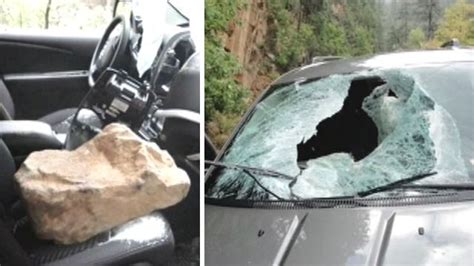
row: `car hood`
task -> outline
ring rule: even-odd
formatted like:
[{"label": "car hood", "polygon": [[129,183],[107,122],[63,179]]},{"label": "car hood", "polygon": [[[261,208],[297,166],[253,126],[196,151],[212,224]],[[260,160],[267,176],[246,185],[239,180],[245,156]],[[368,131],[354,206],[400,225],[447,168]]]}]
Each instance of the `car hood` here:
[{"label": "car hood", "polygon": [[311,209],[275,209],[222,207],[206,204],[205,213],[206,235],[205,260],[207,265],[265,265],[274,264],[297,265],[407,265],[474,265],[474,202],[398,207]]}]

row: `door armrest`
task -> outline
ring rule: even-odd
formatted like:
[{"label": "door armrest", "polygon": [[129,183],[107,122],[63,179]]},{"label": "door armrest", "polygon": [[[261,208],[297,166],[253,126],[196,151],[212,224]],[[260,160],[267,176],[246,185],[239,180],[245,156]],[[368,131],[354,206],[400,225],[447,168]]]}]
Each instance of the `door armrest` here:
[{"label": "door armrest", "polygon": [[0,121],[0,137],[5,143],[14,157],[25,156],[32,152],[47,149],[61,149],[63,145],[56,135],[49,124],[40,121],[18,120],[12,120],[8,121]]}]

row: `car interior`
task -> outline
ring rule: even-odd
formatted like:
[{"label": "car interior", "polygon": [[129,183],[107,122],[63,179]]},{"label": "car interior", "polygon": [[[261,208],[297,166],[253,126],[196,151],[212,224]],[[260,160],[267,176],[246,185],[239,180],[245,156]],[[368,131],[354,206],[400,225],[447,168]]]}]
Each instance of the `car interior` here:
[{"label": "car interior", "polygon": [[[61,264],[102,265],[154,265],[164,263],[172,257],[176,247],[184,243],[188,243],[199,237],[199,178],[200,68],[201,56],[196,50],[190,34],[189,23],[186,17],[169,3],[168,7],[180,19],[180,23],[166,28],[159,48],[152,65],[143,75],[139,75],[136,66],[143,31],[141,18],[132,14],[130,17],[116,16],[107,28],[101,39],[90,37],[68,37],[51,34],[35,35],[0,33],[0,239],[0,265],[57,265]],[[186,171],[191,181],[191,188],[186,198],[177,205],[136,219],[94,237],[82,243],[70,245],[60,245],[48,240],[37,239],[14,181],[14,174],[30,153],[46,149],[60,149],[73,150],[99,133],[105,125],[118,121],[128,126],[143,139],[154,142],[171,154],[178,166]]]}]

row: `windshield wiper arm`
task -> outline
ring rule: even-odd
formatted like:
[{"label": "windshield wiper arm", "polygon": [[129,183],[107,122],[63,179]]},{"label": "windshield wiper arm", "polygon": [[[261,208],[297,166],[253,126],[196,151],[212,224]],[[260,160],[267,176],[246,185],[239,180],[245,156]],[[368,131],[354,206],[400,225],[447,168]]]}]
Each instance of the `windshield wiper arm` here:
[{"label": "windshield wiper arm", "polygon": [[252,178],[257,186],[266,192],[279,200],[286,200],[279,196],[263,185],[254,174],[266,176],[271,177],[277,177],[282,178],[288,180],[292,180],[295,178],[288,175],[271,170],[264,169],[251,167],[232,164],[223,163],[211,161],[206,160],[205,163],[215,166],[219,168],[223,168],[236,170],[240,170]]},{"label": "windshield wiper arm", "polygon": [[451,190],[474,190],[474,184],[466,183],[462,183],[460,184],[418,184],[420,185],[414,184],[403,185],[400,187],[404,188],[415,189],[429,189],[438,190],[442,189]]},{"label": "windshield wiper arm", "polygon": [[255,182],[259,187],[269,194],[273,196],[279,200],[284,200],[283,198],[277,195],[273,192],[267,188],[262,184],[260,182],[257,177],[255,177],[252,173],[245,169],[243,169],[243,172],[250,176]]},{"label": "windshield wiper arm", "polygon": [[357,196],[361,197],[365,197],[369,195],[381,192],[398,188],[405,187],[406,184],[413,182],[418,181],[427,177],[433,176],[434,175],[438,173],[436,172],[431,172],[429,173],[428,173],[417,175],[407,178],[403,179],[381,186],[370,189],[365,191],[359,192],[358,191]]},{"label": "windshield wiper arm", "polygon": [[222,168],[242,170],[245,170],[253,174],[279,178],[291,181],[292,181],[297,177],[295,177],[282,173],[272,170],[260,168],[246,166],[235,164],[217,162],[206,160],[205,163],[211,165],[216,166]]}]

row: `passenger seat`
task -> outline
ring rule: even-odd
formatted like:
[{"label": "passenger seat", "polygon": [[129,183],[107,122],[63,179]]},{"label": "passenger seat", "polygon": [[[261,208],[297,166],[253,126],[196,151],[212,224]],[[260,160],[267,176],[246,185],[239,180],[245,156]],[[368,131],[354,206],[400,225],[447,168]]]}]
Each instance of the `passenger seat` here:
[{"label": "passenger seat", "polygon": [[[21,202],[17,200],[19,196],[15,193],[14,181],[15,166],[9,150],[0,138],[0,205],[4,206],[6,215],[10,215],[9,220],[13,220],[13,227],[9,229],[14,237],[12,246],[19,245],[23,250],[15,254],[26,254],[33,265],[131,265],[135,264],[146,265],[156,265],[165,263],[174,253],[174,237],[168,222],[160,212],[156,211],[146,216],[135,219],[127,223],[100,234],[82,243],[70,245],[63,245],[57,244],[52,241],[41,240],[36,237],[28,217],[17,213],[23,213],[25,208],[19,212],[15,209],[21,208]],[[11,265],[12,262],[7,261],[8,257],[14,258],[13,254],[6,256],[1,252],[8,252],[3,249],[0,253],[0,265]]]}]

